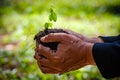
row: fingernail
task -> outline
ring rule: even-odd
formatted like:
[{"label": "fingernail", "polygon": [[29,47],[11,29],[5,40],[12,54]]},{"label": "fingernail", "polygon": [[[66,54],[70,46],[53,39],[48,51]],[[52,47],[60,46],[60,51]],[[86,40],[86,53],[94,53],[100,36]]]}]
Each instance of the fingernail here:
[{"label": "fingernail", "polygon": [[44,41],[45,39],[45,37],[43,37],[42,36],[41,41]]}]

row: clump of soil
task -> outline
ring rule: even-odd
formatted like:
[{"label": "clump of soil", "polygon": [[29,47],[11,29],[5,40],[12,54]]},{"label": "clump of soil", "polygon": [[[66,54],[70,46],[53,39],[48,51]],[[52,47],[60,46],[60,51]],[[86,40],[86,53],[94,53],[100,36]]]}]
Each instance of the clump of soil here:
[{"label": "clump of soil", "polygon": [[34,40],[36,40],[36,42],[50,48],[51,49],[56,51],[57,50],[57,46],[59,43],[60,42],[56,42],[44,43],[40,41],[41,37],[42,37],[50,33],[65,33],[69,34],[61,29],[46,29],[44,30],[39,32],[35,35]]}]

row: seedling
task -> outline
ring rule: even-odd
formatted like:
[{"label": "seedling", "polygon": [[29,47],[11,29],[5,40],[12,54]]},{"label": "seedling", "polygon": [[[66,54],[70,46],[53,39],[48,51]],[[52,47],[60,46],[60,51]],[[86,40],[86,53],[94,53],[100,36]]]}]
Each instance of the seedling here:
[{"label": "seedling", "polygon": [[[41,40],[40,42],[40,38],[44,36],[49,34],[50,33],[68,33],[66,32],[61,29],[56,29],[52,28],[53,24],[53,22],[56,22],[57,20],[57,16],[53,9],[51,7],[50,9],[50,14],[48,18],[48,20],[44,25],[44,27],[45,29],[39,32],[35,35],[34,40],[36,40],[36,43],[41,44],[45,46],[50,48],[52,50],[56,51],[57,49],[57,45],[60,43],[58,42],[43,43]],[[51,28],[53,29],[50,29]]]},{"label": "seedling", "polygon": [[44,24],[45,30],[49,29],[50,26],[52,29],[53,23],[54,22],[58,21],[57,20],[57,16],[53,9],[51,7],[50,10],[49,21]]}]

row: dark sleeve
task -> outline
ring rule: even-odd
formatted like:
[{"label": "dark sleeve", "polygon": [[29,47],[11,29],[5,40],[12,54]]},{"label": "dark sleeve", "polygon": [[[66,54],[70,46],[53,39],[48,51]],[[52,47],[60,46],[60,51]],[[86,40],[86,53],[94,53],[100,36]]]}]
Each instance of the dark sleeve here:
[{"label": "dark sleeve", "polygon": [[98,37],[102,38],[103,41],[106,42],[110,43],[116,41],[120,40],[120,35],[116,36],[100,36]]},{"label": "dark sleeve", "polygon": [[110,78],[119,77],[120,75],[120,41],[115,41],[117,42],[109,43],[95,43],[93,47],[93,56],[97,66],[101,73],[105,78]]}]

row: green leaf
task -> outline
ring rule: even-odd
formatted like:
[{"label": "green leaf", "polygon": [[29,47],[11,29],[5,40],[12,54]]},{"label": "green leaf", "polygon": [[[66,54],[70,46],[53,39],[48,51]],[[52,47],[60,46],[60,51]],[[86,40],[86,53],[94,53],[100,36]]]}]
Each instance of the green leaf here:
[{"label": "green leaf", "polygon": [[52,27],[53,24],[49,22],[49,27]]},{"label": "green leaf", "polygon": [[45,26],[45,28],[53,27],[52,26],[53,24],[49,22],[46,22],[44,26]]},{"label": "green leaf", "polygon": [[56,22],[57,20],[57,16],[55,12],[53,12],[52,15],[53,21]]},{"label": "green leaf", "polygon": [[52,21],[53,19],[52,18],[52,14],[49,15],[49,20]]},{"label": "green leaf", "polygon": [[50,13],[54,12],[52,8],[50,8]]},{"label": "green leaf", "polygon": [[53,9],[50,9],[50,11],[49,20],[52,21],[56,22],[57,20],[57,16],[55,12],[54,13]]},{"label": "green leaf", "polygon": [[46,27],[44,28],[48,28],[49,26],[50,25],[46,22],[44,26]]}]

